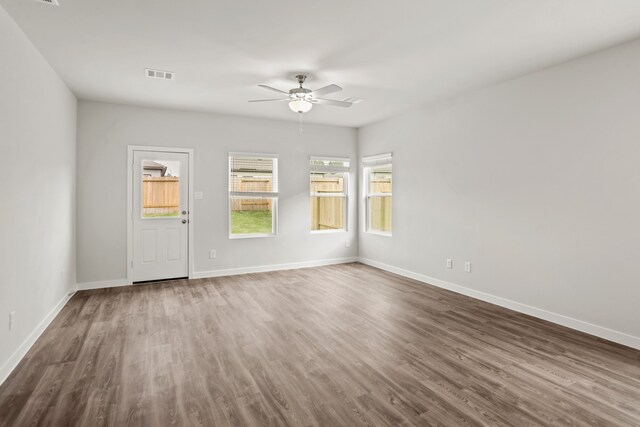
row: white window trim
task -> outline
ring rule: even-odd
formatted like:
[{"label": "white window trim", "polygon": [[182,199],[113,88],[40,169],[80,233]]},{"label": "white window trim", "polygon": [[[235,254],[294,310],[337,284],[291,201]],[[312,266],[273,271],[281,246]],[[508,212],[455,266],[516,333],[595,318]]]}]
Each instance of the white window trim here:
[{"label": "white window trim", "polygon": [[[369,202],[372,197],[382,197],[379,192],[375,195],[366,195],[365,198],[365,217],[364,232],[375,235],[383,236],[388,237],[392,237],[392,232],[386,232],[375,230],[370,229],[369,225],[370,223],[370,215]],[[392,198],[392,193],[382,193],[386,196],[391,196]]]},{"label": "white window trim", "polygon": [[322,160],[348,162],[350,166],[331,166],[309,165],[309,185],[311,185],[311,180],[310,175],[314,172],[325,172],[342,173],[344,182],[343,187],[345,191],[338,193],[313,193],[309,190],[309,206],[312,197],[344,197],[344,228],[340,229],[322,230],[314,230],[310,229],[310,234],[320,234],[347,233],[349,230],[349,211],[348,207],[349,203],[349,187],[350,171],[352,162],[350,158],[346,157],[318,156],[310,156],[310,162],[314,160]]},{"label": "white window trim", "polygon": [[310,155],[310,161],[315,160],[325,160],[334,161],[349,162],[351,165],[351,159],[348,157],[325,156],[316,156],[312,155],[311,157]]},{"label": "white window trim", "polygon": [[387,237],[392,237],[393,229],[393,219],[392,222],[392,232],[384,232],[370,229],[370,215],[371,215],[369,202],[372,197],[391,197],[393,201],[393,191],[390,193],[369,193],[369,181],[368,176],[372,168],[376,166],[389,165],[393,166],[393,153],[385,153],[383,154],[368,156],[362,158],[363,174],[364,211],[365,209],[363,232],[374,235],[377,235]]},{"label": "white window trim", "polygon": [[229,152],[228,155],[230,157],[255,157],[267,159],[268,158],[275,159],[279,159],[279,154],[267,153],[243,152]]},{"label": "white window trim", "polygon": [[[231,179],[232,168],[231,161],[232,157],[257,157],[267,159],[278,159],[278,154],[237,152],[229,152],[228,157],[228,203],[228,229],[229,239],[242,239],[255,238],[276,237],[278,233],[278,211],[279,189],[279,176],[274,180],[277,192],[241,192],[231,191],[229,183]],[[232,234],[232,197],[255,198],[271,198],[273,203],[272,212],[272,233]],[[279,164],[277,162],[275,172],[279,175]]]}]

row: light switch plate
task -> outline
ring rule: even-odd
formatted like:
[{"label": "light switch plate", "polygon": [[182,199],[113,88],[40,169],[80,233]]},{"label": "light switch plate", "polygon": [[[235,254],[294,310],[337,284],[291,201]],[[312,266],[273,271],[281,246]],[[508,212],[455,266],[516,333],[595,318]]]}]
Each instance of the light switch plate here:
[{"label": "light switch plate", "polygon": [[194,192],[194,199],[198,200],[202,200],[203,198],[203,192],[199,191],[195,191],[197,192]]}]

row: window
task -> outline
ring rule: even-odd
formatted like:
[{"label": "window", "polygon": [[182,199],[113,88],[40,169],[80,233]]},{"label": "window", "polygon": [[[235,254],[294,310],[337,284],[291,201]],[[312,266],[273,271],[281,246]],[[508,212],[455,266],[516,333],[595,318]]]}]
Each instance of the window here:
[{"label": "window", "polygon": [[229,224],[230,228],[229,233],[231,238],[244,237],[259,237],[274,236],[277,232],[278,172],[278,160],[276,155],[236,153],[229,153],[229,197],[230,215]]},{"label": "window", "polygon": [[390,153],[381,155],[363,158],[366,205],[366,227],[365,231],[375,233],[386,235],[391,235],[392,231],[392,156]]},{"label": "window", "polygon": [[141,163],[142,171],[142,189],[141,193],[142,199],[142,218],[178,218],[180,215],[180,162],[173,160],[149,160],[143,159]]},{"label": "window", "polygon": [[347,227],[347,206],[349,163],[349,159],[321,157],[311,157],[310,162],[310,219],[312,232],[345,231]]}]

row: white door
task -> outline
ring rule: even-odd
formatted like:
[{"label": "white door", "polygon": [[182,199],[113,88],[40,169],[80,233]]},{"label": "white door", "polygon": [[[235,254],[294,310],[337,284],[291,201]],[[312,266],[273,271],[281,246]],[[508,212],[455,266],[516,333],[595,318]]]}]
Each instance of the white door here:
[{"label": "white door", "polygon": [[133,156],[132,211],[133,251],[132,269],[134,282],[188,277],[188,261],[189,181],[189,154],[157,151],[136,151]]}]

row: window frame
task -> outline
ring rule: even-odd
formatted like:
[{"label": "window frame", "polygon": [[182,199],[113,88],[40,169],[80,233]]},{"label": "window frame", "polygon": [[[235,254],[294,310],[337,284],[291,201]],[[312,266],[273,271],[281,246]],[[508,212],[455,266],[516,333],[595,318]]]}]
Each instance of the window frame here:
[{"label": "window frame", "polygon": [[[309,161],[309,206],[313,197],[342,197],[344,201],[343,216],[344,227],[340,229],[318,230],[311,229],[311,222],[309,228],[310,234],[318,234],[345,233],[349,231],[348,211],[349,197],[349,182],[351,167],[351,159],[347,157],[317,156],[310,156]],[[319,193],[311,191],[311,175],[315,172],[324,172],[336,174],[342,174],[343,182],[343,191],[334,193]],[[310,162],[315,161],[338,161],[348,163],[348,166],[322,166],[318,165],[314,167]]]},{"label": "window frame", "polygon": [[[277,154],[256,153],[244,152],[229,152],[228,155],[228,211],[228,229],[229,239],[238,239],[276,237],[278,233],[278,211],[279,189],[278,175],[279,169]],[[232,200],[234,197],[272,199],[272,231],[269,233],[258,233],[236,234],[232,233],[232,210],[233,204]],[[272,192],[240,192],[232,190],[232,168],[233,158],[243,158],[248,158],[273,159],[272,184],[273,188]]]},{"label": "window frame", "polygon": [[[392,197],[391,208],[393,213],[393,158],[392,153],[386,153],[384,154],[362,157],[363,176],[364,212],[364,223],[363,232],[388,237],[392,237],[393,233],[393,216],[392,214],[391,231],[389,232],[380,231],[371,229],[371,212],[370,203],[372,198]],[[370,174],[373,168],[386,165],[391,166],[391,170],[392,182],[391,180],[392,191],[388,193],[370,193]]]}]

